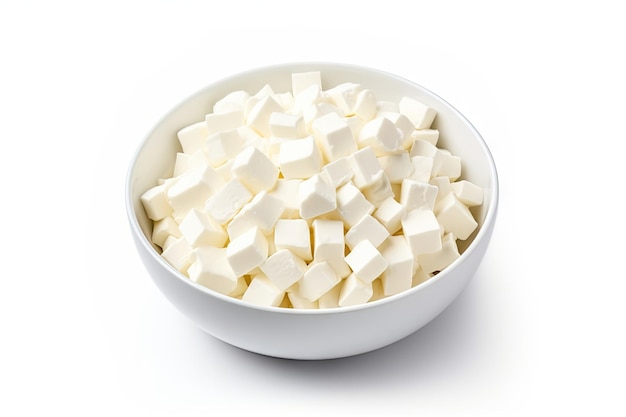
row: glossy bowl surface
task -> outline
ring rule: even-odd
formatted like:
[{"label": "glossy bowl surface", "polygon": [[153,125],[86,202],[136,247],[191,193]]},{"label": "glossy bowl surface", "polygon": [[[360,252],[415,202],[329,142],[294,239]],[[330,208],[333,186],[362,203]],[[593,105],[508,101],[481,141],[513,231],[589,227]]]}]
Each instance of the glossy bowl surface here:
[{"label": "glossy bowl surface", "polygon": [[[407,336],[424,326],[449,306],[472,278],[486,251],[494,228],[498,205],[498,181],[495,163],[486,143],[468,120],[442,98],[413,82],[386,72],[366,67],[335,63],[312,62],[283,64],[247,71],[210,84],[177,105],[155,125],[142,142],[131,161],[126,180],[126,206],[132,236],[141,259],[154,282],[167,299],[184,315],[206,332],[223,341],[243,349],[269,356],[294,359],[331,359],[359,354],[381,348]],[[359,83],[373,91],[378,100],[398,101],[404,95],[412,97],[436,109],[438,114],[432,127],[440,130],[439,145],[462,158],[464,178],[482,187],[484,191],[483,205],[472,210],[480,226],[468,240],[459,245],[462,254],[453,264],[431,279],[403,293],[359,306],[321,310],[305,310],[258,307],[218,293],[192,282],[162,259],[157,248],[150,242],[151,222],[145,214],[139,198],[144,192],[155,185],[158,179],[171,176],[176,153],[181,150],[175,133],[181,128],[203,119],[216,101],[235,90],[245,90],[253,94],[267,83],[277,92],[291,91],[291,73],[320,70],[324,89],[345,82]]]}]

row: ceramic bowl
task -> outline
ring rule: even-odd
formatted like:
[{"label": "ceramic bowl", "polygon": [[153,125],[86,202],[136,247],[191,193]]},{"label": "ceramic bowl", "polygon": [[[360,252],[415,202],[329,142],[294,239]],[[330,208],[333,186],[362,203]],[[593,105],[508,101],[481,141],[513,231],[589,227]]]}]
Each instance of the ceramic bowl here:
[{"label": "ceramic bowl", "polygon": [[[156,124],[143,140],[131,161],[126,183],[126,205],[130,228],[138,253],[153,281],[163,294],[181,313],[206,332],[227,343],[246,350],[275,357],[308,360],[339,358],[376,350],[408,336],[430,322],[452,303],[474,275],[487,249],[494,227],[498,205],[498,183],[496,167],[488,147],[479,133],[463,115],[437,95],[409,80],[380,70],[345,64],[312,62],[284,64],[250,70],[210,84],[177,105]],[[439,145],[462,158],[463,177],[483,188],[484,200],[481,206],[472,209],[479,226],[470,238],[459,244],[461,257],[434,277],[419,285],[399,294],[358,306],[317,310],[292,309],[256,306],[221,294],[196,284],[168,264],[150,240],[152,224],[144,212],[139,196],[157,184],[157,179],[171,176],[176,154],[180,149],[176,134],[179,129],[203,119],[218,99],[235,90],[245,90],[253,94],[267,83],[277,92],[290,91],[292,72],[321,71],[324,89],[345,82],[357,83],[372,90],[378,100],[398,101],[403,96],[410,96],[437,110],[437,115],[433,127],[440,130]]]}]

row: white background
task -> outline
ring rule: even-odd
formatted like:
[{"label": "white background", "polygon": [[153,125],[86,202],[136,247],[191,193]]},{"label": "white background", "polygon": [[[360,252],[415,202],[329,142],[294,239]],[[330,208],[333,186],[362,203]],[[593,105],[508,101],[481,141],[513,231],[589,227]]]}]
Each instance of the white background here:
[{"label": "white background", "polygon": [[[623,206],[626,74],[623,13],[606,2],[463,2],[433,1],[426,4],[387,0],[379,2],[334,1],[192,2],[3,2],[0,6],[1,201],[0,344],[0,414],[10,416],[174,416],[268,414],[285,416],[384,415],[478,416],[577,415],[625,416],[626,376],[624,234]],[[501,209],[491,247],[473,281],[451,307],[421,331],[385,349],[358,357],[324,362],[296,362],[263,357],[230,347],[199,331],[161,296],[144,270],[132,244],[124,207],[124,181],[130,158],[146,133],[169,108],[205,85],[235,72],[279,62],[319,60],[360,64],[394,72],[436,92],[467,116],[482,134],[494,154],[501,180]]]}]

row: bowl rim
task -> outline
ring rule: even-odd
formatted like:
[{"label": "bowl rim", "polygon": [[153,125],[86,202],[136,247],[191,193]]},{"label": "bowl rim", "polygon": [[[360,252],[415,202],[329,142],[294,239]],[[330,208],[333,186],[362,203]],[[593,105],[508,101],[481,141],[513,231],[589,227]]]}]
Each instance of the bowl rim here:
[{"label": "bowl rim", "polygon": [[[383,70],[367,66],[338,62],[316,61],[297,61],[261,66],[238,72],[211,82],[185,97],[163,114],[152,126],[138,144],[130,159],[125,179],[125,206],[132,233],[137,235],[143,247],[158,264],[170,272],[175,277],[194,289],[236,306],[278,314],[301,315],[326,315],[343,314],[373,308],[405,298],[430,286],[443,279],[460,264],[465,262],[483,239],[488,239],[489,230],[495,223],[499,202],[499,178],[494,158],[485,140],[476,128],[461,112],[440,96],[417,83],[399,75]],[[217,86],[237,78],[248,76],[257,73],[275,70],[317,68],[321,71],[337,69],[365,71],[413,85],[429,94],[446,106],[470,129],[478,141],[489,163],[490,185],[491,198],[484,219],[472,241],[461,255],[438,274],[415,286],[396,294],[362,304],[351,306],[314,309],[288,308],[256,305],[221,293],[196,283],[184,275],[166,261],[155,250],[139,226],[132,198],[132,177],[136,163],[144,147],[155,130],[163,123],[180,107],[194,98]]]}]

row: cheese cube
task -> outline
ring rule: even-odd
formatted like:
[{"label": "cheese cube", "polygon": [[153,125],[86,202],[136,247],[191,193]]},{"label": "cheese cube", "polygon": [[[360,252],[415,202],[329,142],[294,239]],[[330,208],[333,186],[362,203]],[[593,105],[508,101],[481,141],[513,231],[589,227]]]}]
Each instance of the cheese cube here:
[{"label": "cheese cube", "polygon": [[207,127],[209,135],[219,132],[238,128],[244,124],[244,113],[240,110],[232,110],[224,113],[210,113],[205,116],[205,123]]},{"label": "cheese cube", "polygon": [[330,103],[325,101],[319,101],[304,107],[303,106],[302,113],[307,131],[312,131],[312,126],[313,122],[322,117],[329,114],[334,113],[339,117],[343,118],[343,112],[336,107]]},{"label": "cheese cube", "polygon": [[254,227],[229,242],[227,249],[226,255],[229,264],[237,276],[241,276],[248,273],[260,265],[266,260],[268,253],[268,244],[267,240],[259,228]]},{"label": "cheese cube", "polygon": [[224,225],[234,217],[245,204],[251,200],[252,195],[244,185],[242,185],[238,179],[234,178],[229,181],[212,196],[206,201],[205,208],[209,215],[220,224]]},{"label": "cheese cube", "polygon": [[275,112],[270,115],[269,122],[269,127],[271,135],[282,138],[290,138],[294,139],[298,138],[302,138],[306,136],[306,127],[302,115],[296,114],[292,114],[281,112]]},{"label": "cheese cube", "polygon": [[377,103],[376,98],[373,92],[369,89],[363,89],[357,94],[353,110],[354,114],[365,122],[372,120],[377,114]]},{"label": "cheese cube", "polygon": [[404,96],[400,100],[399,105],[398,103],[400,113],[406,115],[417,129],[426,129],[430,128],[436,116],[436,110],[431,108],[417,100],[409,97]]},{"label": "cheese cube", "polygon": [[252,279],[248,287],[242,297],[242,301],[261,306],[271,306],[276,307],[280,305],[285,295],[284,291],[277,288],[269,278],[262,274],[258,274]]},{"label": "cheese cube", "polygon": [[319,309],[337,308],[340,305],[338,304],[340,292],[343,286],[343,281],[340,282],[323,295],[317,300]]},{"label": "cheese cube", "polygon": [[141,195],[140,199],[141,201],[147,216],[152,220],[157,221],[165,218],[171,215],[172,209],[168,200],[166,192],[168,186],[165,184],[160,184],[149,189]]},{"label": "cheese cube", "polygon": [[263,233],[267,235],[272,233],[275,223],[280,217],[283,211],[283,206],[281,201],[276,197],[264,191],[261,191],[253,197],[251,201],[244,206],[233,218],[228,224],[227,228],[228,236],[232,239],[240,235],[253,227],[259,227]]},{"label": "cheese cube", "polygon": [[399,112],[399,107],[398,102],[386,100],[380,100],[378,101],[377,102],[377,115],[379,114],[383,116],[384,116],[385,113],[395,112],[395,113]]},{"label": "cheese cube", "polygon": [[390,235],[388,230],[383,225],[370,215],[366,215],[353,226],[348,231],[345,235],[345,242],[350,249],[354,249],[355,246],[362,241],[366,240],[373,244],[374,247],[379,247]]},{"label": "cheese cube", "polygon": [[201,149],[206,139],[209,135],[209,130],[205,122],[197,122],[183,128],[178,131],[177,136],[183,151],[186,154],[192,154]]},{"label": "cheese cube", "polygon": [[377,156],[383,155],[396,152],[401,149],[401,134],[392,121],[384,117],[378,117],[366,123],[361,130],[358,139],[358,147],[361,148],[368,146],[372,148]]},{"label": "cheese cube", "polygon": [[181,273],[186,274],[192,260],[192,253],[193,249],[191,247],[183,237],[178,238],[171,238],[173,239],[170,243],[166,244],[161,256],[171,265]]},{"label": "cheese cube", "polygon": [[192,154],[187,154],[179,151],[176,155],[173,172],[172,174],[172,178],[176,177],[194,168],[200,167],[206,165],[208,161],[202,149],[201,149]]},{"label": "cheese cube", "polygon": [[412,252],[415,257],[425,253],[430,253],[435,252],[441,249],[441,237],[442,231],[437,219],[432,211],[423,208],[410,211],[401,222],[404,235],[410,247]]},{"label": "cheese cube", "polygon": [[368,302],[371,302],[385,298],[385,296],[381,279],[379,278],[371,282],[373,295],[372,296]]},{"label": "cheese cube", "polygon": [[310,128],[310,122],[315,118],[309,118],[304,114],[308,111],[314,111],[309,109],[317,104],[327,101],[327,97],[319,85],[309,85],[294,95],[294,102],[290,113],[302,115],[304,119],[306,128]]},{"label": "cheese cube", "polygon": [[381,275],[383,271],[387,268],[388,264],[387,260],[385,259],[371,242],[367,240],[360,241],[345,258],[346,263],[349,265],[353,272],[359,279],[368,284]]},{"label": "cheese cube", "polygon": [[411,134],[411,141],[413,142],[417,140],[423,140],[435,145],[437,144],[439,137],[439,131],[436,129],[415,129]]},{"label": "cheese cube", "polygon": [[410,147],[414,140],[411,136],[414,131],[415,131],[415,127],[408,117],[398,112],[385,112],[387,113],[377,115],[380,117],[381,116],[391,121],[395,125],[398,130],[400,134],[400,141],[402,148],[406,150]]},{"label": "cheese cube", "polygon": [[312,123],[311,127],[315,140],[319,147],[326,161],[331,161],[343,157],[348,156],[357,150],[357,146],[350,127],[344,118],[332,112],[315,119]]},{"label": "cheese cube", "polygon": [[430,179],[429,184],[433,186],[437,187],[438,190],[435,202],[435,205],[442,199],[446,197],[452,190],[451,183],[449,177],[443,176],[437,176]]},{"label": "cheese cube", "polygon": [[301,139],[297,139],[285,142],[281,146],[278,158],[278,164],[285,179],[305,179],[319,172],[322,167],[322,156],[312,136]]},{"label": "cheese cube", "polygon": [[442,159],[442,163],[437,172],[437,176],[444,176],[449,177],[450,181],[456,181],[461,175],[462,168],[461,161],[461,157],[454,155],[452,155],[448,152],[444,152],[444,156]]},{"label": "cheese cube", "polygon": [[281,112],[284,110],[277,100],[270,95],[262,98],[255,103],[247,115],[246,124],[255,130],[256,132],[265,137],[270,136],[271,132],[269,126],[269,120],[272,113],[277,112]]},{"label": "cheese cube", "polygon": [[441,150],[431,143],[423,140],[416,140],[413,144],[410,151],[410,156],[426,156],[432,158],[433,162],[432,175],[437,175],[441,167],[446,156]]},{"label": "cheese cube", "polygon": [[208,288],[225,295],[229,295],[235,291],[241,283],[239,281],[244,277],[238,277],[233,271],[226,257],[226,249],[212,246],[205,246],[194,249],[194,262],[189,266],[188,271],[189,278],[193,281]]},{"label": "cheese cube", "polygon": [[300,212],[300,216],[304,219],[308,219],[322,215],[332,211],[337,207],[335,188],[322,179],[321,175],[317,174],[307,179],[302,181],[299,188]]},{"label": "cheese cube", "polygon": [[385,199],[395,196],[390,182],[384,171],[382,169],[373,177],[373,181],[368,185],[362,188],[361,190],[366,199],[372,203],[375,207],[379,206]]},{"label": "cheese cube", "polygon": [[382,169],[378,162],[373,148],[368,146],[355,152],[349,156],[348,160],[354,174],[353,181],[356,186],[360,189],[371,184],[376,180],[377,176]]},{"label": "cheese cube", "polygon": [[227,241],[228,237],[223,227],[204,212],[196,209],[191,209],[184,218],[179,227],[180,232],[185,238],[192,248],[196,248],[202,245],[209,245],[217,247],[223,247]]},{"label": "cheese cube", "polygon": [[292,219],[299,217],[300,202],[299,199],[299,187],[302,180],[298,179],[291,179],[291,180],[279,178],[274,187],[269,193],[273,197],[274,197],[280,201],[283,208],[281,218]]},{"label": "cheese cube", "polygon": [[[407,151],[401,151],[397,153],[380,156],[376,157],[378,162],[388,178],[390,183],[395,184],[401,183],[403,179],[407,178],[414,172],[414,167],[409,154]],[[424,181],[427,182],[428,178]]]},{"label": "cheese cube", "polygon": [[460,256],[456,242],[456,238],[453,234],[449,233],[442,238],[442,248],[436,252],[427,254],[423,254],[418,257],[418,261],[422,270],[428,273],[436,273],[447,267]]},{"label": "cheese cube", "polygon": [[428,182],[432,176],[433,169],[433,165],[434,161],[432,157],[418,155],[410,157],[413,169],[412,173],[405,178],[420,182]]},{"label": "cheese cube", "polygon": [[338,304],[341,307],[353,306],[363,304],[369,301],[373,295],[373,291],[371,282],[366,282],[358,278],[355,274],[352,274],[346,278],[343,284],[339,295]]},{"label": "cheese cube", "polygon": [[413,275],[414,263],[414,257],[406,239],[402,236],[391,236],[381,245],[379,249],[382,255],[388,261],[388,266],[381,276],[381,280],[385,296],[393,295],[411,288]]},{"label": "cheese cube", "polygon": [[276,250],[288,249],[296,255],[306,261],[311,261],[312,259],[310,232],[308,223],[303,219],[279,219],[276,223],[274,231],[274,241]]},{"label": "cheese cube", "polygon": [[373,217],[379,221],[388,231],[392,235],[399,231],[402,227],[401,222],[406,213],[406,208],[392,197],[389,197],[381,203],[373,214]]},{"label": "cheese cube", "polygon": [[285,290],[301,279],[307,269],[307,265],[303,259],[297,256],[288,249],[280,249],[268,257],[259,267],[267,277],[281,290]]},{"label": "cheese cube", "polygon": [[361,130],[364,125],[364,121],[356,116],[349,116],[344,118],[346,122],[350,128],[353,138],[358,138],[359,135]]},{"label": "cheese cube", "polygon": [[209,163],[213,167],[218,167],[234,157],[244,148],[244,141],[238,129],[231,129],[228,130],[217,132],[208,136],[204,143],[203,148],[205,156]]},{"label": "cheese cube", "polygon": [[272,96],[280,105],[284,111],[289,112],[291,113],[293,108],[294,102],[294,97],[291,92],[287,91],[288,92],[276,93]]},{"label": "cheese cube", "polygon": [[342,157],[330,162],[323,167],[322,172],[324,175],[324,179],[335,188],[337,188],[347,183],[351,180],[353,176],[353,172],[348,161],[348,157]]},{"label": "cheese cube", "polygon": [[326,92],[333,102],[346,116],[354,114],[354,109],[358,95],[363,89],[362,85],[346,82],[326,90]]},{"label": "cheese cube", "polygon": [[413,274],[412,283],[412,287],[419,285],[424,282],[431,278],[430,274],[425,272],[419,265],[418,260],[413,264],[417,266],[417,268]]},{"label": "cheese cube", "polygon": [[302,296],[296,292],[287,292],[287,296],[293,308],[300,309],[318,309],[318,301],[311,301]]},{"label": "cheese cube", "polygon": [[313,256],[315,263],[327,262],[339,277],[343,278],[350,274],[350,270],[345,261],[345,239],[343,222],[338,220],[315,219],[312,224],[313,230],[314,251]]},{"label": "cheese cube", "polygon": [[302,93],[303,91],[312,86],[316,86],[321,90],[322,87],[321,74],[319,71],[311,71],[307,72],[291,73],[292,91],[293,95],[296,96]]},{"label": "cheese cube", "polygon": [[337,212],[340,217],[348,227],[351,227],[359,221],[363,216],[370,214],[374,211],[374,206],[365,197],[358,188],[353,185],[353,183],[349,182],[338,189],[336,194],[337,204]]},{"label": "cheese cube", "polygon": [[215,169],[218,173],[224,180],[226,182],[227,182],[234,178],[232,170],[232,166],[234,161],[233,159],[229,159],[223,164]]},{"label": "cheese cube", "polygon": [[266,191],[272,189],[279,175],[279,170],[269,158],[255,147],[248,147],[234,158],[232,169],[233,174],[250,192],[255,194],[261,191]]},{"label": "cheese cube", "polygon": [[464,204],[469,207],[476,206],[482,204],[483,198],[483,192],[482,188],[466,180],[460,180],[462,181],[457,181],[451,184],[451,188],[459,200]]},{"label": "cheese cube", "polygon": [[182,236],[181,235],[178,225],[172,217],[169,216],[154,222],[152,231],[151,240],[152,242],[162,248],[163,248],[166,240],[169,236],[173,236],[177,238]]},{"label": "cheese cube", "polygon": [[238,90],[230,93],[225,96],[214,104],[213,109],[213,113],[225,113],[236,110],[243,111],[246,103],[250,96],[248,92],[242,90]]},{"label": "cheese cube", "polygon": [[298,291],[299,295],[312,302],[317,300],[340,282],[341,280],[327,261],[312,263],[305,272],[303,276],[298,283]]},{"label": "cheese cube", "polygon": [[192,208],[203,208],[207,199],[217,191],[224,184],[224,180],[218,172],[208,165],[195,168],[174,179],[172,184],[167,190],[167,197],[174,212],[174,217],[177,221],[181,220],[188,211]]},{"label": "cheese cube", "polygon": [[466,240],[472,233],[476,229],[478,225],[468,207],[458,200],[454,193],[450,193],[438,202],[435,208],[435,213],[439,222],[446,233],[452,233],[459,239]]},{"label": "cheese cube", "polygon": [[402,180],[401,194],[400,199],[400,203],[405,206],[406,211],[409,212],[417,208],[425,207],[433,211],[437,196],[439,190],[436,186],[426,183],[414,181],[409,179]]}]

